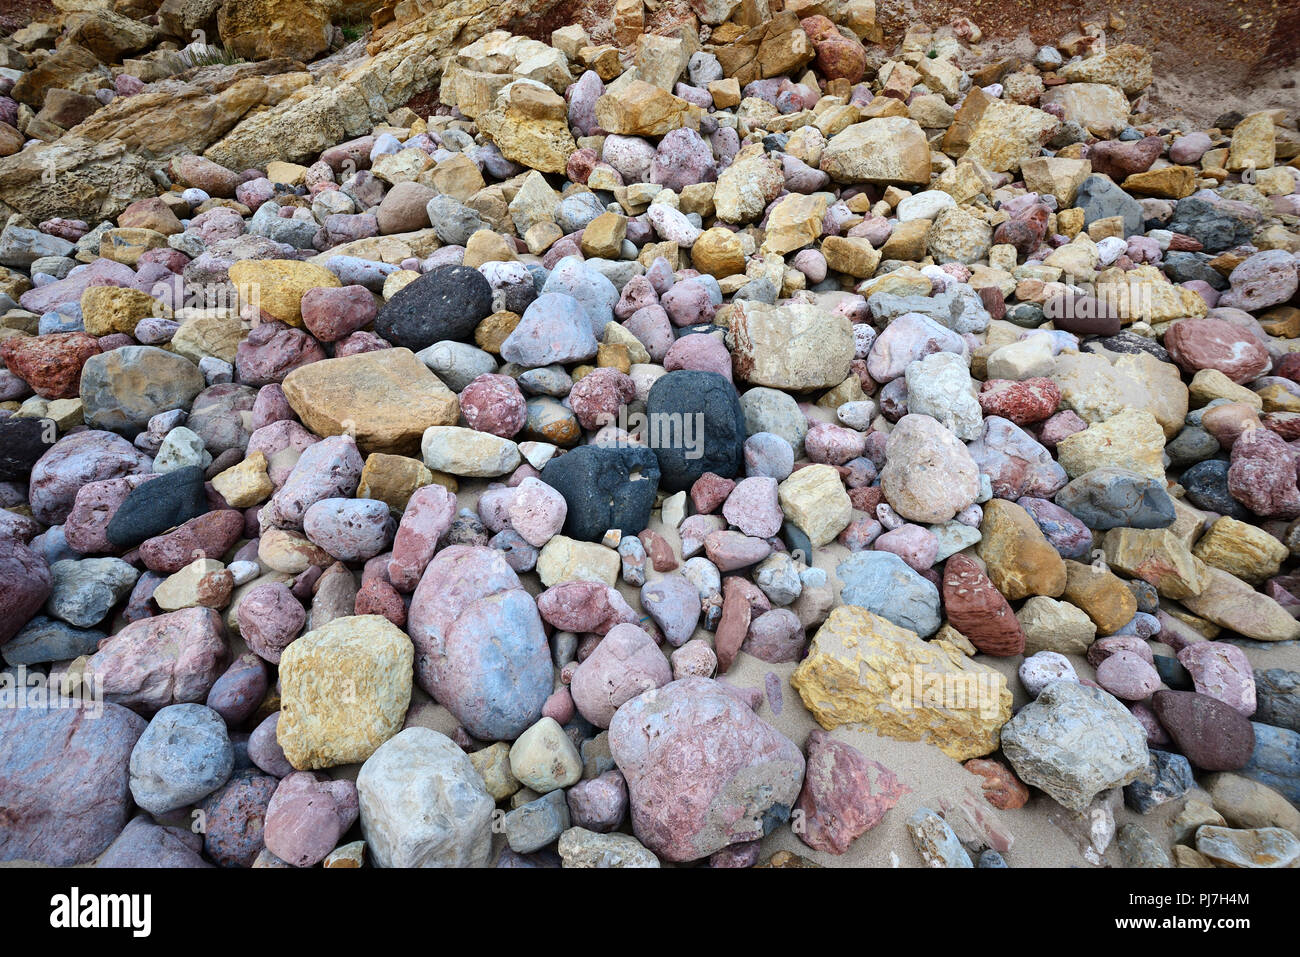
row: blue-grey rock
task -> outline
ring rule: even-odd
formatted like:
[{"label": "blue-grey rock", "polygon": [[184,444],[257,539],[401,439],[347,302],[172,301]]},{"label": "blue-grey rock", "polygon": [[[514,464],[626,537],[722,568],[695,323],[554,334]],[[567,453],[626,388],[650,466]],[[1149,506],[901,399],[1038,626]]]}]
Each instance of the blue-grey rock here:
[{"label": "blue-grey rock", "polygon": [[68,660],[95,653],[99,642],[107,637],[104,631],[77,628],[43,615],[38,615],[30,620],[11,640],[0,646],[0,653],[8,665],[27,665]]},{"label": "blue-grey rock", "polygon": [[1115,698],[1099,689],[1064,680],[1050,683],[1035,700],[1021,709],[1001,730],[1002,751],[1020,778],[1026,783],[1044,790],[1063,807],[1083,813],[1100,792],[1133,782],[1149,767],[1146,731],[1138,720]]},{"label": "blue-grey rock", "polygon": [[974,866],[969,855],[952,829],[942,817],[931,809],[922,806],[908,818],[906,825],[915,847],[927,867],[936,868],[957,868],[966,869]]},{"label": "blue-grey rock", "polygon": [[105,557],[58,561],[51,567],[52,589],[45,606],[49,615],[78,627],[89,628],[101,622],[118,602],[127,597],[135,583],[139,573],[132,565],[118,558]]},{"label": "blue-grey rock", "polygon": [[1146,773],[1124,788],[1124,797],[1127,807],[1144,815],[1168,802],[1183,797],[1195,783],[1191,766],[1184,756],[1167,751],[1151,750],[1149,765]]},{"label": "blue-grey rock", "polygon": [[569,256],[562,259],[553,267],[542,290],[543,294],[552,293],[561,293],[571,297],[580,303],[589,320],[592,333],[596,338],[601,338],[606,325],[614,319],[613,311],[619,300],[619,292],[612,282],[598,271],[589,267],[579,257]]},{"label": "blue-grey rock", "polygon": [[1156,840],[1146,828],[1134,823],[1126,823],[1119,826],[1117,833],[1117,844],[1123,866],[1127,868],[1168,868],[1173,866],[1168,852]]},{"label": "blue-grey rock", "polygon": [[59,868],[88,862],[109,846],[126,824],[129,805],[128,764],[132,750],[146,727],[145,719],[121,706],[105,702],[101,712],[70,706],[68,699],[56,699],[59,706],[51,707],[48,702],[0,708],[0,807],[4,808],[0,837],[0,861],[34,861]]},{"label": "blue-grey rock", "polygon": [[501,823],[510,849],[520,854],[532,853],[558,840],[561,833],[570,826],[570,817],[564,789],[557,789],[537,799],[506,813]]},{"label": "blue-grey rock", "polygon": [[1300,673],[1279,668],[1264,670],[1255,669],[1254,673],[1257,697],[1257,708],[1254,718],[1258,722],[1300,732]]},{"label": "blue-grey rock", "polygon": [[1088,177],[1080,184],[1076,196],[1075,205],[1083,210],[1085,228],[1096,220],[1119,216],[1123,218],[1124,236],[1142,233],[1144,218],[1141,204],[1106,176],[1097,173]]},{"label": "blue-grey rock", "polygon": [[1293,804],[1300,806],[1300,732],[1251,721],[1255,732],[1255,747],[1248,762],[1238,773],[1267,785],[1282,794]]},{"label": "blue-grey rock", "polygon": [[1068,511],[1090,528],[1099,531],[1119,527],[1150,529],[1169,527],[1176,518],[1173,502],[1162,481],[1117,467],[1105,467],[1092,470],[1071,481],[1054,496],[1055,503]]},{"label": "blue-grey rock", "polygon": [[836,567],[836,573],[843,583],[841,598],[844,603],[865,608],[901,627],[910,629],[927,638],[938,630],[941,623],[939,591],[934,584],[912,569],[897,554],[881,551],[861,551],[852,555]]},{"label": "blue-grey rock", "polygon": [[519,323],[501,345],[501,357],[507,361],[529,368],[580,362],[593,358],[597,352],[597,333],[592,331],[595,325],[581,302],[566,291],[553,289],[548,279],[546,291],[526,307]]},{"label": "blue-grey rock", "polygon": [[1205,253],[1215,253],[1250,241],[1260,217],[1259,212],[1245,203],[1223,200],[1213,192],[1202,190],[1177,202],[1172,220],[1168,227],[1172,231],[1188,235],[1202,243]]},{"label": "blue-grey rock", "polygon": [[1197,463],[1183,472],[1179,482],[1184,486],[1186,499],[1198,508],[1248,522],[1252,520],[1252,514],[1231,495],[1228,486],[1229,462],[1221,459],[1212,459]]},{"label": "blue-grey rock", "polygon": [[224,720],[212,709],[196,704],[176,704],[160,709],[137,741],[130,758],[130,788],[136,803],[156,817],[194,803],[210,794],[227,781],[233,771],[234,755]]},{"label": "blue-grey rock", "polygon": [[131,820],[96,863],[97,868],[209,868],[213,866],[203,859],[200,853],[203,846],[203,836],[186,827],[159,825],[143,814]]}]

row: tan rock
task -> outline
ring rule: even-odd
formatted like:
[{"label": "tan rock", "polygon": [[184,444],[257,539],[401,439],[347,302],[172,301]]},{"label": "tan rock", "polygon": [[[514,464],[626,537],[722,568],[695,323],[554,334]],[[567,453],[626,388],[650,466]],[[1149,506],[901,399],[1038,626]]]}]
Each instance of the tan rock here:
[{"label": "tan rock", "polygon": [[1003,675],[967,657],[960,649],[946,640],[924,641],[914,632],[897,626],[861,607],[836,607],[814,637],[807,655],[790,679],[818,723],[829,730],[848,723],[859,723],[881,734],[905,741],[927,741],[958,761],[987,754],[999,748],[999,729],[1011,716],[1012,697]]},{"label": "tan rock", "polygon": [[821,249],[830,269],[858,279],[870,278],[874,273],[882,258],[882,253],[872,247],[867,239],[860,237],[830,236],[823,241]]},{"label": "tan rock", "polygon": [[1030,656],[1040,651],[1051,651],[1067,655],[1083,655],[1096,638],[1096,626],[1084,611],[1070,603],[1045,596],[1032,596],[1015,612],[1025,634],[1025,655]]},{"label": "tan rock", "polygon": [[313,770],[363,762],[383,743],[401,730],[411,695],[414,649],[407,635],[381,615],[344,616],[298,638],[285,648],[280,663],[281,709],[276,738],[291,764],[299,770]]},{"label": "tan rock", "polygon": [[714,193],[714,201],[717,217],[724,221],[737,224],[752,222],[760,218],[767,206],[784,188],[784,177],[779,163],[762,152],[746,154],[743,150],[728,168],[720,174]]},{"label": "tan rock", "polygon": [[400,348],[318,361],[292,370],[281,385],[291,407],[307,427],[320,436],[352,434],[362,450],[407,454],[419,449],[424,431],[432,426],[454,425],[460,415],[456,396],[409,350]]},{"label": "tan rock", "polygon": [[158,584],[151,598],[163,612],[169,612],[194,607],[224,608],[229,600],[234,585],[233,577],[222,562],[213,559],[199,558],[187,565]]},{"label": "tan rock", "polygon": [[581,247],[585,256],[609,259],[620,259],[622,243],[626,235],[627,217],[613,212],[607,212],[594,219],[582,230]]},{"label": "tan rock", "polygon": [[1035,595],[1060,597],[1066,589],[1066,568],[1058,552],[1049,544],[1034,520],[1023,508],[1011,501],[995,498],[983,504],[984,515],[980,528],[982,537],[976,551],[986,565],[988,577],[1006,598],[1013,601]]},{"label": "tan rock", "polygon": [[1137,94],[1151,84],[1153,78],[1152,56],[1149,50],[1131,43],[1121,43],[1106,48],[1102,53],[1066,64],[1057,72],[1061,77],[1072,82],[1108,84],[1117,87],[1130,96]]},{"label": "tan rock", "polygon": [[826,212],[827,198],[825,194],[806,195],[794,193],[778,201],[768,216],[765,237],[761,248],[763,252],[784,255],[812,244],[821,236],[823,220]]},{"label": "tan rock", "polygon": [[751,301],[733,304],[730,325],[734,374],[750,384],[798,391],[835,387],[847,377],[854,354],[852,329],[847,317],[835,315],[814,305],[801,303],[773,306]]},{"label": "tan rock", "polygon": [[1104,567],[1065,560],[1066,586],[1060,597],[1083,610],[1094,622],[1099,632],[1106,635],[1113,634],[1129,622],[1137,611],[1137,599],[1122,580]]},{"label": "tan rock", "polygon": [[744,273],[746,260],[744,246],[740,239],[734,232],[723,227],[714,227],[704,231],[696,241],[691,250],[691,261],[695,269],[721,279],[734,275]]},{"label": "tan rock", "polygon": [[836,469],[828,465],[814,464],[795,471],[778,486],[778,498],[784,515],[806,534],[815,548],[830,543],[852,520],[852,505]]},{"label": "tan rock", "polygon": [[1248,115],[1234,127],[1226,167],[1231,172],[1239,172],[1246,169],[1263,170],[1273,167],[1276,153],[1276,134],[1273,119],[1267,111],[1260,111]]},{"label": "tan rock", "polygon": [[1262,528],[1224,516],[1217,519],[1193,547],[1192,553],[1206,564],[1222,570],[1244,581],[1256,584],[1279,573],[1281,564],[1288,557],[1289,551],[1285,545]]},{"label": "tan rock", "polygon": [[1062,209],[1072,206],[1079,186],[1093,171],[1089,160],[1058,157],[1031,157],[1021,160],[1020,169],[1027,189],[1035,192],[1054,195]]},{"label": "tan rock", "polygon": [[1057,459],[1072,479],[1094,469],[1110,466],[1122,468],[1163,481],[1165,477],[1163,458],[1165,436],[1159,422],[1148,411],[1127,409],[1083,431],[1074,433],[1057,444]]},{"label": "tan rock", "polygon": [[152,316],[164,314],[163,304],[144,291],[126,287],[104,286],[91,286],[83,292],[80,302],[85,331],[92,336],[103,336],[116,332],[132,335],[139,320]]},{"label": "tan rock", "polygon": [[1076,122],[1100,138],[1110,138],[1117,135],[1128,124],[1129,112],[1129,101],[1123,91],[1115,86],[1097,83],[1075,82],[1049,88],[1040,100],[1045,105],[1055,103],[1062,107],[1065,120]]},{"label": "tan rock", "polygon": [[1061,122],[1051,114],[1036,108],[995,99],[987,104],[973,130],[964,156],[994,172],[1017,171],[1023,160],[1038,157],[1042,146],[1054,135]]},{"label": "tan rock", "polygon": [[1166,529],[1115,528],[1106,532],[1102,545],[1106,561],[1113,567],[1129,577],[1141,579],[1154,586],[1164,598],[1180,599],[1199,594],[1206,586],[1206,567],[1204,561],[1190,553],[1180,538]]},{"label": "tan rock", "polygon": [[229,506],[236,508],[246,508],[261,504],[269,498],[275,489],[267,471],[268,464],[265,454],[259,450],[248,455],[239,463],[217,474],[211,479],[213,487]]},{"label": "tan rock", "polygon": [[395,514],[403,512],[412,494],[420,488],[434,482],[434,473],[419,460],[413,457],[376,452],[368,455],[365,461],[355,497],[384,501]]},{"label": "tan rock", "polygon": [[905,117],[881,117],[852,125],[829,140],[822,154],[820,168],[840,183],[867,183],[924,186],[929,185],[931,174],[929,145],[923,130],[915,121]]},{"label": "tan rock", "polygon": [[580,541],[558,534],[549,540],[539,553],[536,568],[543,585],[547,587],[566,581],[598,581],[612,586],[617,583],[621,567],[619,553],[598,543]]},{"label": "tan rock", "polygon": [[338,276],[321,266],[303,261],[264,259],[244,259],[236,262],[229,269],[230,280],[237,288],[241,303],[258,307],[264,319],[281,321],[293,326],[302,327],[301,303],[303,295],[312,288],[341,286]]},{"label": "tan rock", "polygon": [[638,136],[661,136],[673,129],[682,128],[698,129],[702,111],[697,107],[652,84],[639,80],[634,80],[615,92],[607,92],[596,101],[595,110],[597,122],[610,133]]}]

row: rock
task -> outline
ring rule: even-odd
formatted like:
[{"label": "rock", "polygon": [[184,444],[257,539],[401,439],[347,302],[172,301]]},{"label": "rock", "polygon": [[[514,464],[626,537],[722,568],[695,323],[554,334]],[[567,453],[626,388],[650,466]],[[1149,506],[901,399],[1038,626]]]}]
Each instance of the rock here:
[{"label": "rock", "polygon": [[264,822],[268,805],[278,785],[277,778],[249,769],[235,771],[227,783],[204,799],[200,806],[204,819],[203,848],[218,865],[225,867],[251,867],[259,851],[263,849]]},{"label": "rock", "polygon": [[1224,867],[1275,868],[1291,867],[1300,857],[1300,839],[1282,828],[1267,828],[1240,830],[1205,825],[1196,832],[1196,849],[1202,854]]},{"label": "rock", "polygon": [[[901,628],[865,609],[845,605],[834,609],[814,637],[807,655],[790,680],[819,724],[830,730],[844,723],[861,722],[876,731],[906,741],[927,740],[955,760],[985,755],[998,748],[998,731],[1010,716],[1011,696],[1003,676],[972,660],[944,638],[925,643],[913,631]],[[955,693],[951,696],[940,692],[950,685]]]},{"label": "rock", "polygon": [[[804,777],[804,759],[796,746],[710,679],[689,677],[634,698],[617,711],[610,729],[610,749],[628,784],[634,833],[652,850],[671,861],[694,860],[741,841],[758,840],[788,817]],[[702,748],[715,756],[704,772],[683,781],[673,770],[682,756]],[[679,796],[677,801],[662,800],[669,791]]]},{"label": "rock", "polygon": [[375,320],[375,331],[396,346],[418,351],[440,341],[469,339],[478,323],[493,312],[491,286],[481,273],[470,267],[447,265],[438,267],[410,283],[385,303]]},{"label": "rock", "polygon": [[460,414],[456,396],[407,349],[400,348],[319,361],[293,370],[284,379],[282,386],[289,405],[307,427],[320,436],[352,435],[362,451],[410,455],[418,449],[426,429],[433,426],[455,426]]},{"label": "rock", "polygon": [[1088,472],[1073,480],[1056,494],[1055,503],[1081,520],[1090,528],[1101,531],[1117,527],[1146,528],[1165,528],[1173,523],[1176,515],[1173,502],[1164,486],[1164,482],[1116,467],[1105,467]]},{"label": "rock", "polygon": [[816,729],[809,734],[804,782],[794,810],[803,827],[795,831],[803,842],[814,849],[836,854],[844,854],[854,840],[880,823],[885,815],[910,789],[899,782],[894,774],[878,762],[868,760],[858,750],[843,742],[833,740],[826,732]]},{"label": "rock", "polygon": [[1166,803],[1183,797],[1195,784],[1190,764],[1183,756],[1164,751],[1150,751],[1150,763],[1146,773],[1124,788],[1125,805],[1138,812],[1145,814]]},{"label": "rock", "polygon": [[659,461],[660,483],[671,492],[686,488],[707,471],[726,477],[734,476],[742,469],[745,420],[735,389],[724,377],[715,372],[681,370],[667,373],[654,383],[646,400],[647,441]]},{"label": "rock", "polygon": [[907,820],[907,827],[915,847],[925,866],[935,868],[973,868],[971,859],[955,833],[945,820],[932,810],[921,807]]},{"label": "rock", "polygon": [[852,520],[852,504],[837,471],[829,465],[811,465],[796,471],[778,486],[778,497],[782,510],[788,519],[804,533],[813,547],[820,547],[832,541]]},{"label": "rock", "polygon": [[51,587],[45,609],[53,616],[78,627],[91,627],[103,620],[115,604],[128,595],[138,576],[138,572],[128,563],[116,558],[89,559],[57,561],[50,569]]},{"label": "rock", "polygon": [[736,377],[753,385],[796,391],[831,388],[842,383],[847,376],[854,353],[852,328],[848,320],[810,305],[796,303],[783,306],[768,306],[750,301],[741,308],[734,307],[730,324],[733,370]]},{"label": "rock", "polygon": [[94,428],[115,431],[132,438],[145,429],[150,418],[158,413],[188,407],[205,385],[204,377],[195,364],[185,358],[152,346],[136,346],[130,345],[89,357],[82,369],[80,392],[86,424]]},{"label": "rock", "polygon": [[925,186],[930,182],[929,147],[922,128],[912,119],[894,116],[877,118],[851,125],[830,138],[822,154],[820,168],[838,182]]},{"label": "rock", "polygon": [[310,867],[322,861],[338,844],[340,839],[358,816],[357,786],[346,780],[322,781],[309,772],[294,772],[281,780],[266,810],[264,829],[266,848],[279,858],[296,867]]},{"label": "rock", "polygon": [[364,761],[400,730],[410,698],[413,651],[409,638],[384,618],[375,615],[338,618],[286,646],[280,659],[281,715],[276,736],[288,760],[300,771]]},{"label": "rock", "polygon": [[1273,599],[1256,591],[1244,582],[1217,568],[1207,567],[1207,583],[1199,595],[1185,597],[1181,602],[1192,613],[1258,641],[1285,641],[1300,637],[1300,625]]},{"label": "rock", "polygon": [[1152,700],[1154,711],[1176,745],[1196,768],[1208,771],[1233,771],[1245,766],[1255,745],[1255,735],[1251,722],[1229,706],[1207,696],[1193,692],[1157,691]]},{"label": "rock", "polygon": [[912,521],[930,524],[947,521],[975,500],[978,493],[978,471],[965,446],[948,430],[927,415],[907,415],[900,420],[890,434],[886,450],[886,464],[880,474],[881,486],[890,505],[902,516]]},{"label": "rock", "polygon": [[572,827],[561,834],[558,846],[565,867],[582,868],[616,868],[659,868],[659,859],[632,836],[620,833],[600,834],[581,827]]},{"label": "rock", "polygon": [[859,551],[836,566],[836,574],[844,584],[840,598],[846,603],[878,614],[901,627],[927,637],[937,631],[941,622],[939,591],[931,582],[907,566],[899,556],[886,551]]},{"label": "rock", "polygon": [[[541,620],[533,599],[521,588],[518,577],[495,548],[455,545],[442,549],[429,564],[413,596],[407,626],[416,651],[416,677],[422,687],[437,698],[474,736],[489,740],[511,740],[536,721],[552,688],[551,664]],[[486,633],[495,636],[491,643],[481,640]]]},{"label": "rock", "polygon": [[993,807],[1004,810],[1013,810],[1024,806],[1030,798],[1029,790],[1004,763],[994,760],[977,758],[966,761],[964,765],[965,769],[980,777],[985,800]]},{"label": "rock", "polygon": [[175,704],[203,702],[227,663],[227,650],[220,616],[212,609],[196,607],[143,619],[129,624],[103,644],[86,662],[84,678],[101,682],[106,700],[150,712]]},{"label": "rock", "polygon": [[147,725],[147,720],[120,706],[106,702],[98,717],[84,707],[52,707],[50,702],[0,710],[0,732],[7,744],[0,758],[0,792],[4,793],[9,822],[0,834],[0,861],[34,861],[57,867],[88,863],[108,847],[126,824],[130,804],[128,765],[132,751]]},{"label": "rock", "polygon": [[576,747],[553,717],[543,717],[517,737],[510,750],[510,771],[520,783],[536,792],[544,794],[572,785],[580,779],[582,772],[582,763]]},{"label": "rock", "polygon": [[383,743],[364,763],[356,779],[361,827],[373,862],[381,867],[486,867],[491,851],[491,827],[494,803],[468,756],[444,735],[427,728],[411,726]]},{"label": "rock", "polygon": [[620,528],[624,534],[636,534],[647,526],[660,478],[659,458],[649,449],[636,445],[613,446],[584,445],[550,460],[542,470],[541,480],[564,496],[567,508],[563,531],[566,536],[586,541],[599,541],[610,528]]},{"label": "rock", "polygon": [[157,816],[193,804],[226,782],[233,768],[234,750],[229,740],[225,723],[217,713],[200,704],[171,704],[157,713],[137,741],[130,757],[130,790],[137,805]]},{"label": "rock", "polygon": [[609,631],[593,653],[581,662],[571,679],[570,686],[574,701],[583,717],[598,727],[607,728],[619,707],[625,702],[647,691],[664,686],[672,680],[671,668],[655,643],[639,626],[632,624],[618,624]]},{"label": "rock", "polygon": [[1042,788],[1059,803],[1072,810],[1083,811],[1101,791],[1131,783],[1147,768],[1148,758],[1145,730],[1126,709],[1104,692],[1069,681],[1058,681],[1046,687],[1036,700],[1021,710],[1001,731],[1003,751],[1017,773],[1026,783]]},{"label": "rock", "polygon": [[209,510],[204,490],[204,471],[197,466],[186,466],[137,486],[129,492],[108,523],[105,531],[108,541],[119,548],[131,548],[203,514]]},{"label": "rock", "polygon": [[1007,601],[996,589],[974,559],[958,553],[949,558],[945,564],[942,590],[944,609],[951,625],[967,638],[983,653],[1003,657],[1021,654],[1027,645],[1025,633]]},{"label": "rock", "polygon": [[[8,611],[5,622],[0,625],[0,646],[4,646],[29,622],[50,596],[53,582],[51,570],[44,560],[26,546],[15,541],[0,540],[0,600]],[[8,656],[13,653],[6,647],[6,660],[12,661]]]},{"label": "rock", "polygon": [[984,504],[983,522],[980,527],[982,538],[977,548],[978,556],[986,563],[989,579],[1006,598],[1014,600],[1032,595],[1059,596],[1066,588],[1066,567],[1059,554],[1044,538],[1036,523],[1022,507],[1002,499],[994,499]]}]

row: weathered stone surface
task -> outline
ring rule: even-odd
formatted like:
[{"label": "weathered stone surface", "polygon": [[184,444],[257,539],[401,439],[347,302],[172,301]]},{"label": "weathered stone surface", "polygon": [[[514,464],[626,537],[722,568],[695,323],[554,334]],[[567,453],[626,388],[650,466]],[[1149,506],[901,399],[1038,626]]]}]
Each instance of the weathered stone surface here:
[{"label": "weathered stone surface", "polygon": [[[696,860],[737,842],[758,840],[788,818],[803,781],[805,762],[797,747],[711,679],[691,676],[638,696],[618,710],[610,727],[610,748],[617,766],[627,779],[633,828],[638,839],[660,856],[676,861]],[[712,761],[685,779],[676,770],[698,753],[710,753]]]},{"label": "weathered stone surface", "polygon": [[1002,675],[974,661],[947,640],[923,641],[912,631],[899,627],[861,607],[836,607],[814,637],[807,655],[790,680],[817,721],[828,731],[844,723],[860,722],[879,733],[907,741],[926,740],[957,761],[984,755],[998,749],[998,731],[1010,716],[1012,696]]},{"label": "weathered stone surface", "polygon": [[298,770],[309,770],[365,761],[377,748],[400,730],[410,699],[414,650],[406,635],[380,615],[340,617],[290,643],[280,658],[281,714],[276,736],[288,759]]}]

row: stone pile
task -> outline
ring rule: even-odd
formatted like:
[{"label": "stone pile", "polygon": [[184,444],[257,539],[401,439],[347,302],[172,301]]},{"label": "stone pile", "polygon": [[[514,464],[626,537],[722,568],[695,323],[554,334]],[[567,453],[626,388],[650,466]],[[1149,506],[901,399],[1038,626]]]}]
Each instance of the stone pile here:
[{"label": "stone pile", "polygon": [[[1300,856],[1300,359],[1300,138],[1293,113],[1226,115],[1207,131],[1166,126],[1146,108],[1150,53],[1092,32],[1041,49],[1031,62],[983,56],[969,20],[884,43],[868,0],[770,10],[708,2],[672,29],[600,44],[575,24],[542,41],[490,29],[497,14],[466,3],[427,17],[384,3],[363,57],[327,86],[293,64],[328,52],[329,20],[264,37],[221,4],[219,35],[244,62],[165,73],[177,4],[143,20],[92,10],[23,29],[0,47],[0,502],[0,688],[48,682],[52,695],[0,710],[0,860],[174,866],[744,866],[806,862],[772,845],[792,831],[810,861],[832,863],[903,803],[911,864],[1006,867],[1018,809],[1031,801],[1087,834],[1083,858],[1139,866],[1291,866]],[[846,741],[847,725],[936,750],[965,766],[972,799],[954,803]],[[441,104],[421,113],[401,103],[436,80]],[[1174,801],[1173,832],[1140,821]],[[387,92],[356,106],[379,71],[391,71]],[[822,727],[796,733],[795,708]]]}]

